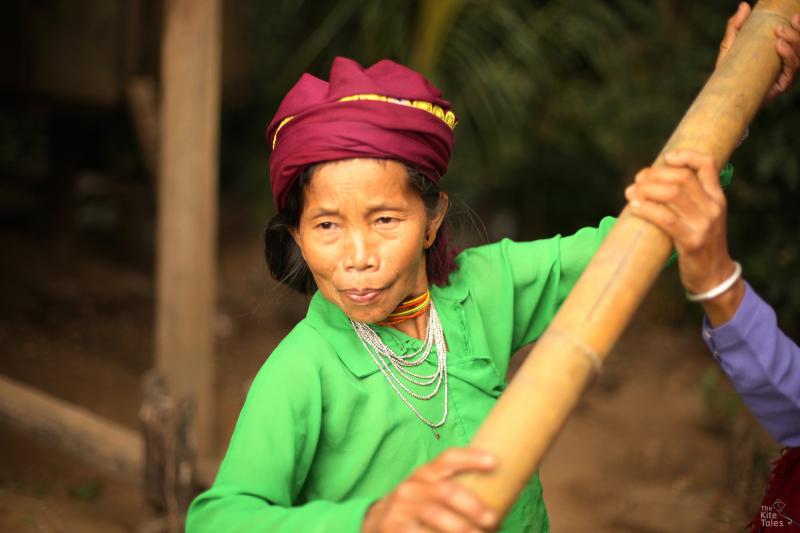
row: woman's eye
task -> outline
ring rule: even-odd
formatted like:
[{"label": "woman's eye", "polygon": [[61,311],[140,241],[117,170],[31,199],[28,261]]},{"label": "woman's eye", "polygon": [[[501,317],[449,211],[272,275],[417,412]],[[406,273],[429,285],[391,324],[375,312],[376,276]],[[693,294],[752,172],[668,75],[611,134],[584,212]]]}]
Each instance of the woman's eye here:
[{"label": "woman's eye", "polygon": [[387,216],[383,216],[378,218],[377,221],[378,224],[388,224],[393,223],[395,219],[392,217]]},{"label": "woman's eye", "polygon": [[333,229],[334,225],[332,222],[326,221],[318,224],[319,229],[328,230]]}]

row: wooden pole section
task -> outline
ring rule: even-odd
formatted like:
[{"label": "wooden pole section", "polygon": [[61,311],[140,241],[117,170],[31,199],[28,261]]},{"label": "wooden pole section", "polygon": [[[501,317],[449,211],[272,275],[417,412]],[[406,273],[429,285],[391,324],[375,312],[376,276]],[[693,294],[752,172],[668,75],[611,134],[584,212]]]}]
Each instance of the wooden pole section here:
[{"label": "wooden pole section", "polygon": [[[144,440],[139,432],[95,414],[80,406],[75,405],[4,376],[0,375],[0,420],[31,434],[49,445],[57,447],[86,463],[135,483],[142,482]],[[214,481],[219,461],[216,457],[199,461],[196,466],[195,481],[206,488]]]},{"label": "wooden pole section", "polygon": [[[541,337],[514,379],[474,437],[471,446],[494,453],[500,463],[492,475],[465,475],[458,480],[472,490],[503,517],[538,465],[593,375],[595,366],[604,359],[620,335],[661,269],[672,247],[668,237],[655,227],[623,210],[618,221],[547,330]],[[777,76],[782,63],[775,49],[774,30],[779,23],[788,25],[791,15],[800,11],[800,0],[761,0],[742,29],[722,65],[714,72],[654,163],[661,166],[665,151],[681,148],[711,153],[720,167],[726,162]]]},{"label": "wooden pole section", "polygon": [[159,154],[157,296],[155,345],[157,370],[165,377],[167,389],[177,402],[189,399],[195,412],[190,433],[200,459],[210,457],[215,449],[213,395],[214,379],[212,322],[215,306],[218,146],[220,86],[221,13],[220,0],[166,0],[162,48],[161,149]]},{"label": "wooden pole section", "polygon": [[136,76],[130,78],[126,86],[126,97],[139,147],[145,166],[150,178],[154,179],[158,175],[159,129],[158,95],[156,81],[150,76]]},{"label": "wooden pole section", "polygon": [[138,432],[98,416],[83,408],[69,403],[0,375],[0,418],[19,428],[32,434],[52,445],[60,447],[87,463],[138,484],[141,479],[143,449],[142,440]]}]

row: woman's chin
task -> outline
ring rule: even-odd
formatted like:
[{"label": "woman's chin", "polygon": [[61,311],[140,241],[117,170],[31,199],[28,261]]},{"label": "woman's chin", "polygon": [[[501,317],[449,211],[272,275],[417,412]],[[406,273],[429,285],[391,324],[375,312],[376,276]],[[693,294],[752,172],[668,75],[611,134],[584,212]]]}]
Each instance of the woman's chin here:
[{"label": "woman's chin", "polygon": [[356,322],[368,323],[372,324],[373,323],[379,322],[386,318],[391,311],[387,311],[377,308],[370,309],[361,307],[355,308],[351,306],[347,309],[343,309],[346,315],[352,320]]}]

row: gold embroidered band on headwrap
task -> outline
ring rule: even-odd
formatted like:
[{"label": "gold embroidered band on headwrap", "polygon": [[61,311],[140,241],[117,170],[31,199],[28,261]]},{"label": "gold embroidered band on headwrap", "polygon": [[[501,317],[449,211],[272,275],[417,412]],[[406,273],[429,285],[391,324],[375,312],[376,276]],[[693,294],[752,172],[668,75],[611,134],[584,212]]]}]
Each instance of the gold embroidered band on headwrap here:
[{"label": "gold embroidered band on headwrap", "polygon": [[[417,100],[402,99],[375,94],[358,94],[340,98],[337,102],[356,101],[360,100],[371,101],[378,101],[408,106],[423,110],[435,116],[441,120],[453,131],[458,122],[455,115],[452,111],[446,111],[440,106],[427,101]],[[278,134],[283,127],[295,117],[295,115],[290,115],[281,120],[274,133],[272,144],[274,150],[277,140]]]}]

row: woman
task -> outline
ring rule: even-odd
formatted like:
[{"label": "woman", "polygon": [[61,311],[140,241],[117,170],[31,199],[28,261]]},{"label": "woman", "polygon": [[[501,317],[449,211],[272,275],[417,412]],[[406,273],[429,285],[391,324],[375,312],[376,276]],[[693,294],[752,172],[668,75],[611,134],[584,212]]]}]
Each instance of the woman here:
[{"label": "woman", "polygon": [[[480,451],[463,448],[503,391],[509,355],[541,334],[614,222],[610,217],[571,236],[524,243],[505,240],[454,255],[444,218],[449,199],[437,186],[449,163],[456,118],[437,89],[417,73],[388,60],[364,69],[351,60],[336,58],[328,82],[305,74],[287,95],[268,128],[271,184],[278,211],[266,232],[267,260],[274,275],[289,286],[313,294],[307,315],[277,347],[254,380],[214,485],[193,502],[187,521],[187,531],[367,531],[479,531],[500,528],[499,518],[474,495],[451,481],[455,473],[492,470],[494,458]],[[501,526],[506,531],[547,531],[549,527],[538,476],[534,476]]]},{"label": "woman", "polygon": [[[290,286],[313,294],[307,315],[270,356],[253,383],[214,487],[193,504],[188,527],[220,532],[234,525],[242,530],[329,531],[396,530],[412,531],[416,523],[444,531],[493,528],[497,520],[473,495],[447,481],[458,471],[491,469],[492,458],[464,447],[503,389],[509,354],[539,335],[611,225],[611,218],[598,230],[590,229],[570,238],[519,244],[508,241],[466,251],[454,258],[444,220],[449,198],[438,189],[439,177],[445,174],[452,146],[455,117],[437,90],[418,73],[390,61],[382,61],[365,70],[350,59],[336,58],[327,83],[305,74],[288,94],[269,127],[271,185],[279,213],[271,222],[266,236],[268,262],[275,276]],[[508,520],[516,530],[548,528],[538,479],[533,480]],[[262,456],[248,461],[256,449]]]}]

